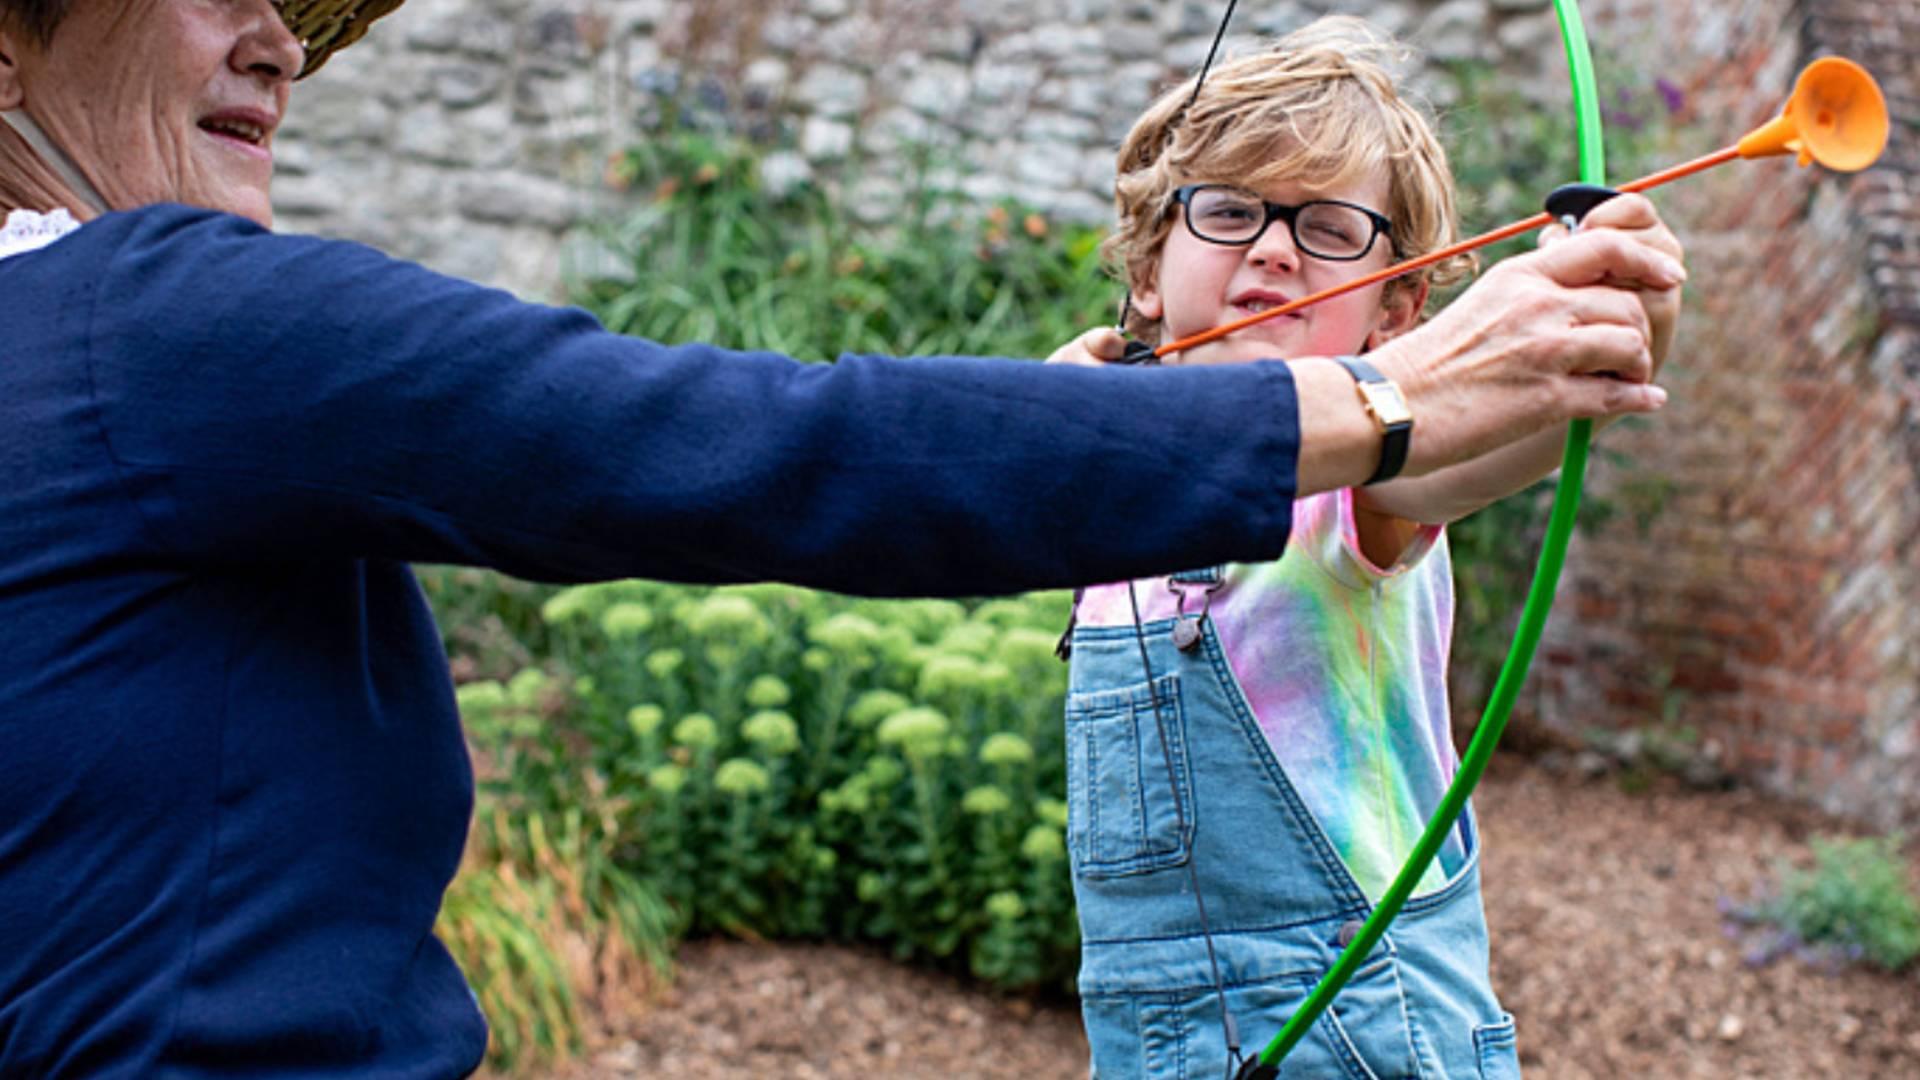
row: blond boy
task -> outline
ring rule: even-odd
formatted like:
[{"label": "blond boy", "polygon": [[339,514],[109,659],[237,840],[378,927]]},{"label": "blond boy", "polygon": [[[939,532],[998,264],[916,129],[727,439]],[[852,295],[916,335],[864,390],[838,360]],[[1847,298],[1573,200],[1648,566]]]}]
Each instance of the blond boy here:
[{"label": "blond boy", "polygon": [[[1390,445],[1371,484],[1296,500],[1288,552],[1274,563],[1218,567],[1087,590],[1077,607],[1067,721],[1071,849],[1084,938],[1080,986],[1096,1077],[1222,1077],[1233,1041],[1254,1054],[1297,1007],[1388,886],[1455,770],[1445,679],[1453,603],[1444,525],[1549,473],[1564,432],[1549,430],[1477,459],[1415,479],[1394,479]],[[1457,234],[1450,173],[1428,122],[1388,74],[1398,49],[1356,20],[1329,17],[1210,74],[1164,95],[1135,125],[1119,153],[1118,222],[1107,251],[1130,288],[1126,330],[1150,344],[1182,338],[1446,245]],[[1473,817],[1466,814],[1381,946],[1286,1062],[1285,1076],[1518,1076],[1513,1026],[1490,986]],[[1362,359],[1421,323],[1430,289],[1469,270],[1460,262],[1354,292],[1166,359],[1191,365],[1286,357],[1299,370],[1338,364],[1362,381],[1378,376]],[[1672,340],[1680,287],[1669,282],[1601,281],[1566,318],[1576,339],[1615,348],[1636,335],[1657,369]],[[1681,248],[1645,199],[1623,196],[1594,210],[1586,228],[1619,230],[1677,260]],[[1058,351],[1054,362],[1099,363],[1121,358],[1120,334],[1096,329]],[[1206,454],[1208,417],[1167,416],[1191,433],[1192,454]],[[1537,252],[1493,269],[1520,290]],[[1498,333],[1468,310],[1447,310],[1459,333]]]}]

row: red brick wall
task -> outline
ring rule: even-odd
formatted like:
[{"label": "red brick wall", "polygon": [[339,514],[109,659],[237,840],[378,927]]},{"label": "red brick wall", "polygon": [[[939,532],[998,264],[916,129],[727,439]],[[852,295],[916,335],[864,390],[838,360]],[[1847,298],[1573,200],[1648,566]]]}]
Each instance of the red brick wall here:
[{"label": "red brick wall", "polygon": [[1625,468],[1595,462],[1588,490],[1624,509],[1660,507],[1644,525],[1622,512],[1596,533],[1576,540],[1527,699],[1532,721],[1578,736],[1625,731],[1726,774],[1885,827],[1920,818],[1920,336],[1920,0],[1764,0],[1686,5],[1597,0],[1587,5],[1597,46],[1623,36],[1640,44],[1642,70],[1666,75],[1689,91],[1683,128],[1703,140],[1681,157],[1721,147],[1777,111],[1798,68],[1811,57],[1836,52],[1863,61],[1885,86],[1895,118],[1891,149],[1878,166],[1853,178],[1794,168],[1786,158],[1733,164],[1655,196],[1688,245],[1691,275],[1683,328],[1663,381],[1675,395],[1653,423],[1607,431],[1601,442],[1633,459]]}]

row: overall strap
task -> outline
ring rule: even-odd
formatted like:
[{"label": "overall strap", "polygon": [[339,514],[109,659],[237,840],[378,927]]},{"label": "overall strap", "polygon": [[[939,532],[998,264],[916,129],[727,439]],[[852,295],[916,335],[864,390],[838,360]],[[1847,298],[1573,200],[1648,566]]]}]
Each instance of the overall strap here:
[{"label": "overall strap", "polygon": [[1057,658],[1063,662],[1070,661],[1072,645],[1071,640],[1077,623],[1078,611],[1086,590],[1081,587],[1075,589],[1067,623],[1054,651]]}]

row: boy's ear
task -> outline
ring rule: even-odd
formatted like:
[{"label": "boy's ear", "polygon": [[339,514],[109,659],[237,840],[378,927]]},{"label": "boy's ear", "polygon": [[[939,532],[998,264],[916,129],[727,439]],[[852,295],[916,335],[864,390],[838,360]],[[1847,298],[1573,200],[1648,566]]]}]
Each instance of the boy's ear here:
[{"label": "boy's ear", "polygon": [[1132,276],[1131,304],[1135,313],[1151,321],[1158,322],[1164,315],[1162,300],[1157,287],[1158,268],[1157,264],[1148,267]]},{"label": "boy's ear", "polygon": [[1365,346],[1367,350],[1372,350],[1418,325],[1430,291],[1429,282],[1422,280],[1409,286],[1395,287],[1389,286],[1383,299],[1380,321],[1366,339]]}]

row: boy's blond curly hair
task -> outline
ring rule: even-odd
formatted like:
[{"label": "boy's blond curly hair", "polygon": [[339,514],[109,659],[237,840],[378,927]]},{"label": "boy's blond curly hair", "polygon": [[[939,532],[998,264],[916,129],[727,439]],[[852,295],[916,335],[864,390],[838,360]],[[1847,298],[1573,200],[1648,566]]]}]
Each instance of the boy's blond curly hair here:
[{"label": "boy's blond curly hair", "polygon": [[[1384,167],[1389,174],[1391,239],[1395,259],[1414,258],[1457,240],[1458,227],[1448,160],[1424,111],[1397,88],[1389,67],[1409,60],[1412,52],[1357,18],[1330,15],[1285,36],[1261,52],[1229,61],[1208,73],[1197,100],[1192,79],[1162,94],[1141,117],[1123,142],[1116,164],[1116,227],[1101,248],[1108,265],[1132,290],[1152,285],[1161,249],[1176,219],[1170,211],[1173,190],[1188,182],[1228,182],[1256,189],[1281,181],[1300,181],[1316,187],[1342,184]],[[1394,281],[1388,288],[1406,289],[1423,280],[1444,286],[1471,273],[1473,258],[1464,255]],[[1150,344],[1158,344],[1158,324],[1130,311],[1126,330]]]}]

